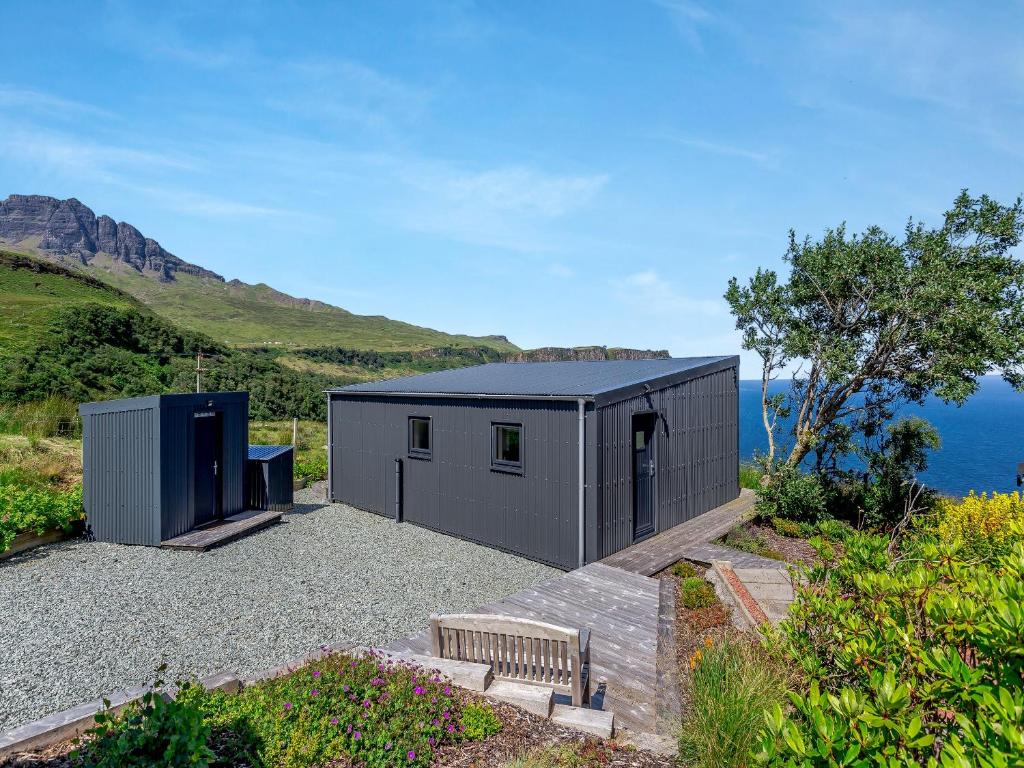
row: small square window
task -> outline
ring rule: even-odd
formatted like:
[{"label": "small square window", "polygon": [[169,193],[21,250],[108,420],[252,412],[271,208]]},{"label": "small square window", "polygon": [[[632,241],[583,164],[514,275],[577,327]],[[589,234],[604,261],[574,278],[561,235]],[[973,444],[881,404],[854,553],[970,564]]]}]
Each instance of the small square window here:
[{"label": "small square window", "polygon": [[522,442],[521,438],[522,428],[521,424],[493,424],[493,442],[492,467],[499,469],[511,471],[522,471]]},{"label": "small square window", "polygon": [[430,458],[431,454],[431,420],[427,417],[409,417],[409,454],[411,457],[424,458]]}]

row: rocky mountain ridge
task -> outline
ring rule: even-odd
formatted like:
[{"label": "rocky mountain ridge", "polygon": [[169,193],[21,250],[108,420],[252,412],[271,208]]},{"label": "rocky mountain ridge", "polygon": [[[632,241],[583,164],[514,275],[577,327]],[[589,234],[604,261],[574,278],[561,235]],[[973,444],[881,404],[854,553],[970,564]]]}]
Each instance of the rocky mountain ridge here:
[{"label": "rocky mountain ridge", "polygon": [[47,196],[13,194],[0,202],[0,239],[14,245],[30,242],[33,248],[64,260],[71,259],[87,266],[99,253],[104,253],[138,271],[152,274],[162,281],[172,281],[178,272],[223,281],[221,276],[200,266],[185,261],[167,251],[157,241],[144,236],[136,227],[104,215],[97,216],[90,208],[74,198],[63,200]]}]

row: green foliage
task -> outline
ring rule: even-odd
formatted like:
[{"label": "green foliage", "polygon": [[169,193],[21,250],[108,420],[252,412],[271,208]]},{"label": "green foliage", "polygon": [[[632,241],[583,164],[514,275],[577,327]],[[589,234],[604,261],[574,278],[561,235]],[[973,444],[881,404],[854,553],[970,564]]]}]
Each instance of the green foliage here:
[{"label": "green foliage", "polygon": [[607,766],[633,763],[629,756],[620,754],[636,751],[632,746],[621,746],[607,742],[600,742],[594,739],[588,738],[582,742],[576,742],[535,749],[503,765],[503,768],[603,768]]},{"label": "green foliage", "polygon": [[63,396],[51,396],[39,401],[24,403],[16,405],[0,405],[0,433],[9,434],[18,434],[33,438],[52,437],[81,437],[81,426],[77,411],[79,403]]},{"label": "green foliage", "polygon": [[[343,654],[332,654],[283,677],[260,683],[234,694],[192,688],[184,697],[203,714],[206,723],[228,747],[219,758],[225,766],[244,762],[262,768],[302,768],[325,765],[348,756],[363,767],[380,768],[396,765],[429,766],[435,747],[468,738],[465,708],[453,689],[436,676],[418,668],[369,655],[357,658]],[[468,714],[475,733],[493,731],[495,724],[483,711]]]},{"label": "green foliage", "polygon": [[709,583],[702,578],[694,576],[681,579],[679,586],[682,602],[685,608],[692,610],[702,608],[710,607],[718,602],[714,589]]},{"label": "green foliage", "polygon": [[[71,530],[73,523],[83,518],[81,487],[66,491],[24,485],[20,483],[0,484],[0,551],[7,550],[18,533],[29,531],[41,534],[54,530]],[[21,480],[11,475],[10,480]]]},{"label": "green foliage", "polygon": [[763,557],[778,560],[785,560],[784,556],[768,544],[763,538],[753,533],[744,525],[739,525],[730,530],[719,542],[728,547]]},{"label": "green foliage", "polygon": [[725,295],[743,335],[743,346],[762,357],[765,384],[788,368],[799,367],[802,375],[793,378],[789,393],[762,399],[769,435],[769,463],[774,459],[774,427],[788,414],[796,414],[792,424],[793,447],[786,462],[797,467],[811,451],[847,451],[854,433],[871,434],[890,418],[897,403],[922,401],[930,394],[961,405],[977,389],[977,378],[996,368],[1018,389],[1024,386],[1024,262],[1014,253],[1024,231],[1024,209],[1019,199],[1007,207],[983,195],[974,199],[964,190],[947,213],[942,226],[933,229],[910,221],[900,239],[873,226],[861,235],[848,236],[844,225],[826,232],[820,241],[800,240],[791,232],[786,260],[792,269],[782,280],[773,270],[760,270],[743,286],[733,277]]},{"label": "green foliage", "polygon": [[314,362],[348,366],[357,366],[371,371],[380,372],[396,369],[409,373],[426,372],[501,361],[506,356],[490,346],[472,346],[466,347],[441,346],[423,350],[401,351],[378,351],[332,347],[319,347],[296,350],[296,355]]},{"label": "green foliage", "polygon": [[691,660],[691,674],[685,685],[687,704],[679,737],[679,755],[684,764],[698,768],[725,768],[748,765],[751,748],[756,744],[763,713],[783,700],[786,682],[782,667],[765,649],[742,636],[727,635],[696,652]]},{"label": "green foliage", "polygon": [[756,509],[762,518],[771,519],[778,518],[797,522],[816,523],[826,516],[826,491],[817,475],[805,472],[794,466],[781,463],[772,468],[768,481],[757,488]]},{"label": "green foliage", "polygon": [[484,739],[499,732],[502,726],[501,722],[490,706],[484,703],[471,702],[463,706],[460,722],[463,729],[463,735],[466,739],[475,741]]},{"label": "green foliage", "polygon": [[809,534],[804,534],[806,538],[810,538],[816,532],[823,540],[843,543],[845,542],[857,532],[846,523],[832,518],[825,518],[817,523],[813,531]]},{"label": "green foliage", "polygon": [[697,572],[693,565],[689,562],[681,559],[670,567],[670,573],[680,579],[684,579],[697,577]]},{"label": "green foliage", "polygon": [[[939,434],[926,420],[915,417],[898,420],[886,426],[880,444],[867,455],[870,481],[863,503],[865,524],[872,528],[890,528],[902,519],[911,500],[909,496],[913,489],[912,482],[916,476],[927,468],[928,452],[940,448]],[[935,502],[935,495],[927,491],[912,502],[923,510],[931,509]]]},{"label": "green foliage", "polygon": [[294,477],[312,482],[326,479],[327,475],[327,457],[324,455],[319,455],[302,460],[297,460],[294,465]]},{"label": "green foliage", "polygon": [[198,709],[186,701],[166,698],[159,689],[162,684],[158,679],[153,690],[147,691],[139,702],[130,704],[119,714],[109,712],[109,701],[104,701],[106,709],[97,714],[95,727],[86,732],[86,739],[77,756],[85,768],[150,768],[157,765],[169,768],[207,768],[215,755],[208,746],[210,731]]},{"label": "green foliage", "polygon": [[805,527],[796,521],[780,517],[773,517],[770,521],[773,528],[779,535],[791,538],[798,538],[804,535]]},{"label": "green foliage", "polygon": [[904,541],[900,551],[893,553],[887,539],[863,534],[848,536],[844,558],[812,570],[781,629],[786,656],[799,666],[810,681],[803,692],[791,695],[792,712],[773,706],[759,738],[758,761],[770,766],[841,766],[912,765],[954,767],[1018,765],[1024,750],[1024,529],[1014,523],[1014,546],[985,560],[922,529]]},{"label": "green foliage", "polygon": [[760,486],[763,471],[758,465],[745,463],[740,465],[739,474],[739,486],[746,489],[757,490]]}]

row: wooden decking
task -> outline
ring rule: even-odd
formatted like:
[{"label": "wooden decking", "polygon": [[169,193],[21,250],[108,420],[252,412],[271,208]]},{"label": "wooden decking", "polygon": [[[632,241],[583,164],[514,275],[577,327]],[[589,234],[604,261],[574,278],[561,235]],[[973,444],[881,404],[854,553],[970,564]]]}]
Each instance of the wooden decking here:
[{"label": "wooden decking", "polygon": [[[654,732],[657,716],[656,698],[657,684],[656,661],[658,638],[659,582],[598,563],[593,564],[539,584],[533,588],[478,608],[475,612],[523,617],[576,628],[581,627],[591,629],[591,674],[594,706],[614,712],[618,723],[626,728],[643,732]],[[427,654],[432,652],[427,630],[387,646],[386,650]]]},{"label": "wooden decking", "polygon": [[[753,506],[753,494],[745,491],[737,499],[608,558],[538,584],[532,588],[475,609],[474,613],[514,616],[591,630],[591,675],[594,707],[614,712],[617,725],[635,732],[674,736],[679,712],[674,636],[675,591],[651,576],[688,554],[697,553],[736,524]],[[386,646],[385,650],[430,655],[433,648],[427,628],[419,633]]]},{"label": "wooden decking", "polygon": [[200,529],[194,530],[162,542],[161,548],[194,551],[205,551],[219,545],[224,544],[279,521],[282,515],[280,511],[246,511],[226,518],[220,523]]},{"label": "wooden decking", "polygon": [[682,558],[704,561],[699,552],[702,546],[722,536],[752,510],[755,499],[752,491],[743,488],[738,498],[710,511],[603,559],[604,564],[646,576],[654,575]]}]

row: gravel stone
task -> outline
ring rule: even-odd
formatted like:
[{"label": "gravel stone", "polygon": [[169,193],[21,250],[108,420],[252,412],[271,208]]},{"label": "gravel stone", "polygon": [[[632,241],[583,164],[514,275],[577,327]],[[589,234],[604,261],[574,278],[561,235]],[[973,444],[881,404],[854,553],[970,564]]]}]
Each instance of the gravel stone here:
[{"label": "gravel stone", "polygon": [[465,541],[338,504],[323,504],[323,484],[296,493],[296,511],[284,515],[282,523],[202,554],[77,540],[48,546],[0,562],[0,732],[103,695],[152,680],[157,665],[167,662],[166,681],[227,670],[248,677],[336,641],[378,646],[422,630],[432,612],[465,612],[561,573],[556,569]]}]

